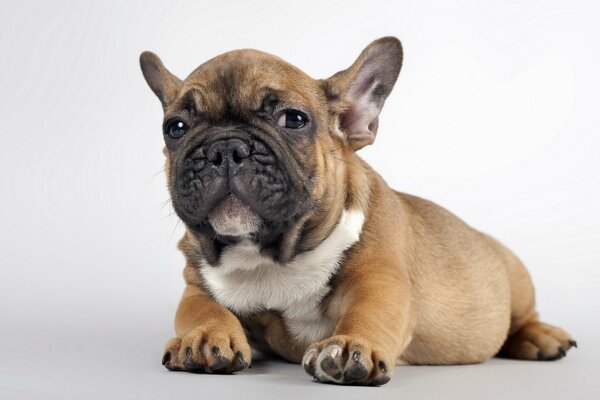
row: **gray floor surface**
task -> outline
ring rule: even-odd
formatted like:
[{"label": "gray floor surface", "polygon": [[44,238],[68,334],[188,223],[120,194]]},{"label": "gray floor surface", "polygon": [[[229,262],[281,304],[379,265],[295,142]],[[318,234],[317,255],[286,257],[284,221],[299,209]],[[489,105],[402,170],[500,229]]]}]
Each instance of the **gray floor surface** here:
[{"label": "gray floor surface", "polygon": [[142,330],[135,334],[126,332],[120,335],[98,332],[27,332],[17,335],[3,335],[0,347],[0,399],[212,399],[300,399],[313,398],[336,399],[391,399],[408,398],[431,399],[600,399],[599,369],[596,354],[592,353],[596,342],[593,336],[580,338],[580,347],[559,362],[530,362],[495,359],[480,365],[458,366],[400,366],[396,368],[394,379],[385,386],[377,388],[340,386],[313,382],[300,366],[271,359],[256,359],[251,369],[232,376],[212,376],[167,371],[160,364],[163,337],[156,332]]}]

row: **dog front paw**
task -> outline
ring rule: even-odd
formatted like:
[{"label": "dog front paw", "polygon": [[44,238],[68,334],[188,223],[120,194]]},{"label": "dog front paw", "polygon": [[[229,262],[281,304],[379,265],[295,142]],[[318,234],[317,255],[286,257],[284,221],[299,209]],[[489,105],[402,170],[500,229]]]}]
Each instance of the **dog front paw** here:
[{"label": "dog front paw", "polygon": [[251,351],[243,331],[231,333],[226,330],[220,330],[217,326],[213,327],[201,325],[191,330],[182,337],[174,337],[168,341],[163,355],[162,364],[168,369],[174,371],[185,371],[199,373],[219,373],[226,374],[240,371],[248,367],[251,361]]},{"label": "dog front paw", "polygon": [[302,363],[306,372],[319,382],[331,382],[339,384],[354,384],[380,386],[390,381],[393,370],[394,362],[393,358],[387,357],[385,353],[379,349],[373,347],[365,340],[343,335],[337,335],[312,345],[305,352]]}]

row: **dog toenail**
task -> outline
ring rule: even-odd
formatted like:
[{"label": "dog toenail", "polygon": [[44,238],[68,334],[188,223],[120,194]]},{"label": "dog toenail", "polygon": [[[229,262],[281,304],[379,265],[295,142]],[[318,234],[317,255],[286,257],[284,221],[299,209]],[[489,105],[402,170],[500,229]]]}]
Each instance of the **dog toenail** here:
[{"label": "dog toenail", "polygon": [[384,376],[378,377],[372,380],[371,383],[372,385],[376,386],[380,386],[385,384],[389,382],[391,379],[389,376],[385,375]]},{"label": "dog toenail", "polygon": [[386,364],[382,361],[381,360],[378,364],[379,369],[384,373],[388,372],[387,371],[387,367]]},{"label": "dog toenail", "polygon": [[226,367],[230,364],[230,360],[224,357],[220,357],[216,359],[216,360],[210,367],[211,371],[220,371]]},{"label": "dog toenail", "polygon": [[235,354],[235,357],[242,362],[244,361],[244,359],[243,355],[241,351],[237,351]]},{"label": "dog toenail", "polygon": [[314,377],[315,375],[315,370],[314,365],[309,363],[305,363],[304,366],[303,364],[305,372]]},{"label": "dog toenail", "polygon": [[559,347],[559,351],[562,356],[565,356],[566,354],[566,352],[564,348],[563,347]]},{"label": "dog toenail", "polygon": [[361,364],[357,363],[355,363],[348,369],[344,375],[345,380],[348,382],[352,382],[361,380],[365,378],[368,374],[368,373],[367,369],[362,366]]},{"label": "dog toenail", "polygon": [[338,367],[337,363],[335,361],[332,357],[325,357],[321,363],[321,367],[324,372],[335,379],[337,379],[341,378],[341,372]]}]

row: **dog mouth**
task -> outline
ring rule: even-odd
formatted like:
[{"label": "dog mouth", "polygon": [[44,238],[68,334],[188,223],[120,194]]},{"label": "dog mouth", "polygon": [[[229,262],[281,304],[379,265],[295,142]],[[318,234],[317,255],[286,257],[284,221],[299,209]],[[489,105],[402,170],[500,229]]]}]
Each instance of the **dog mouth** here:
[{"label": "dog mouth", "polygon": [[193,137],[183,144],[169,161],[171,166],[170,189],[175,210],[184,223],[200,236],[207,236],[210,240],[226,243],[237,243],[241,238],[264,244],[279,240],[282,234],[297,222],[302,215],[310,209],[311,199],[311,181],[304,178],[304,170],[297,166],[294,154],[288,154],[287,149],[265,138],[259,131],[250,132],[233,129],[213,128]]},{"label": "dog mouth", "polygon": [[262,220],[252,209],[235,195],[230,193],[217,203],[208,214],[208,221],[214,230],[218,235],[239,237],[240,236],[246,236],[258,232],[261,227]]}]

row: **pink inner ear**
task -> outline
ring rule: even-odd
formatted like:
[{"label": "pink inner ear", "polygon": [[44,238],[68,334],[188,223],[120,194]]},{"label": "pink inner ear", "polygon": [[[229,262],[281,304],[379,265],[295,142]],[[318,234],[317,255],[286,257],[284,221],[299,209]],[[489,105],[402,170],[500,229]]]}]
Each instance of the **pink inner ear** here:
[{"label": "pink inner ear", "polygon": [[342,116],[341,121],[341,127],[351,140],[357,139],[361,140],[374,139],[377,125],[377,119],[381,109],[380,102],[371,98],[375,89],[379,84],[379,81],[370,79],[364,79],[363,71],[361,71],[362,78],[357,79],[348,95],[350,106]]},{"label": "pink inner ear", "polygon": [[378,117],[386,99],[393,87],[399,74],[402,62],[402,49],[399,41],[394,38],[382,38],[369,45],[361,54],[355,63],[349,68],[333,76],[333,84],[338,86],[344,97],[345,109],[340,116],[340,128],[346,136],[348,141],[355,150],[373,142],[378,128]]}]

